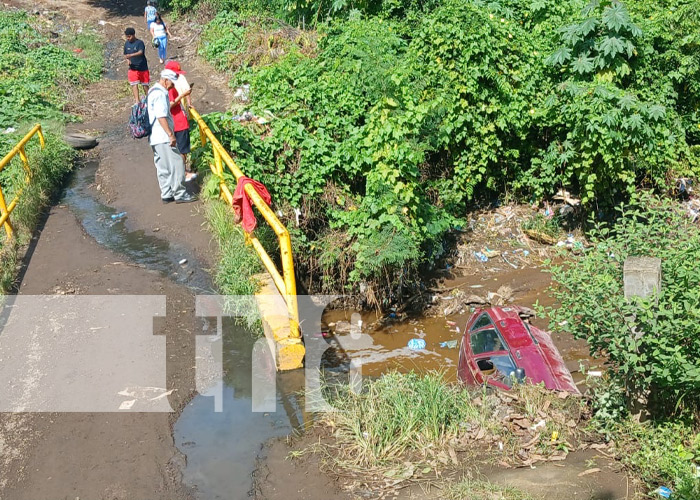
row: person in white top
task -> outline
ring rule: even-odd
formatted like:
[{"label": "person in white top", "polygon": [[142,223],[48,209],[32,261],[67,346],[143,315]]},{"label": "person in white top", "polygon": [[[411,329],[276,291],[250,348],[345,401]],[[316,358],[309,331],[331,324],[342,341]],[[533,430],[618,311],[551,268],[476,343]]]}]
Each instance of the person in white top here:
[{"label": "person in white top", "polygon": [[172,36],[169,30],[163,21],[161,15],[157,14],[154,22],[150,23],[150,28],[153,39],[153,43],[157,48],[160,62],[162,65],[167,57],[167,51],[168,37]]},{"label": "person in white top", "polygon": [[150,90],[148,94],[148,112],[151,125],[151,133],[149,141],[153,151],[155,165],[163,203],[186,203],[196,201],[197,197],[187,193],[184,185],[185,177],[185,167],[183,159],[176,146],[176,138],[174,132],[174,124],[170,109],[168,90],[173,87],[178,76],[174,71],[167,69],[161,72],[159,81]]}]

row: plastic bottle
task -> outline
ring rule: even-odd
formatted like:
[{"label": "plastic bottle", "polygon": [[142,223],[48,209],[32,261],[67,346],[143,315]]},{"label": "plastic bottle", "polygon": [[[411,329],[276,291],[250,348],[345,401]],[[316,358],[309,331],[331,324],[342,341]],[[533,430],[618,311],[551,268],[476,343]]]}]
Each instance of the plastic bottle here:
[{"label": "plastic bottle", "polygon": [[122,212],[120,213],[119,213],[111,215],[111,219],[113,220],[117,220],[121,219],[127,215],[127,212]]}]

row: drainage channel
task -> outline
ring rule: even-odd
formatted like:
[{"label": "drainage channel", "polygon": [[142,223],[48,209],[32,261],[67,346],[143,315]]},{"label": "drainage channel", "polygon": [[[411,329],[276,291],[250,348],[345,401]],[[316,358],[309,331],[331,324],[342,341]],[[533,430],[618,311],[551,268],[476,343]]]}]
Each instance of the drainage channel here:
[{"label": "drainage channel", "polygon": [[150,270],[159,271],[176,282],[188,286],[198,293],[214,293],[210,278],[199,261],[182,248],[163,239],[148,235],[142,230],[130,231],[128,227],[128,214],[122,216],[113,208],[99,202],[92,194],[91,187],[95,182],[95,175],[99,164],[98,160],[90,160],[75,171],[61,201],[68,206],[77,217],[85,231],[101,245],[116,253],[126,256],[129,260]]},{"label": "drainage channel", "polygon": [[273,375],[269,383],[275,385],[275,410],[262,412],[253,411],[254,399],[253,365],[252,361],[255,339],[248,331],[232,323],[223,322],[223,372],[224,384],[221,404],[217,413],[214,397],[198,395],[186,406],[174,427],[175,446],[186,456],[186,466],[183,472],[183,481],[195,489],[197,498],[207,499],[243,500],[253,497],[255,464],[266,442],[273,438],[286,436],[295,431],[300,431],[310,419],[304,412],[304,401],[299,391],[303,386],[303,370]]}]

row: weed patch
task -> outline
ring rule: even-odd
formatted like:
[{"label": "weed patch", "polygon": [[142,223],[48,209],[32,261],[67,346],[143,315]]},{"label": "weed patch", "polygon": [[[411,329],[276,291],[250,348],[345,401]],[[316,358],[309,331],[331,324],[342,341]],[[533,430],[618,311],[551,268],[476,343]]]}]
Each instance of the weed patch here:
[{"label": "weed patch", "polygon": [[[221,294],[230,296],[225,305],[228,309],[227,313],[235,318],[250,329],[255,335],[262,335],[262,327],[254,297],[260,286],[254,275],[264,272],[264,268],[257,253],[246,243],[244,231],[234,220],[231,207],[217,199],[208,199],[205,204],[205,217],[218,245],[218,254],[217,263],[214,274],[214,281]],[[256,230],[256,235],[267,248],[274,248],[274,234],[263,225]]]},{"label": "weed patch", "polygon": [[[29,242],[43,212],[50,203],[52,197],[62,185],[65,177],[73,169],[76,152],[63,142],[56,133],[45,132],[46,148],[41,150],[37,139],[33,139],[26,147],[32,173],[31,181],[25,188],[19,201],[10,219],[16,232],[11,240],[6,240],[3,232],[0,248],[0,293],[7,293],[12,290],[22,252]],[[24,186],[25,172],[18,157],[17,157],[0,172],[0,181],[8,204],[17,191]],[[12,139],[19,140],[19,135],[12,134]]]},{"label": "weed patch", "polygon": [[50,120],[62,122],[74,118],[64,113],[69,89],[96,81],[100,78],[103,61],[101,46],[94,32],[86,31],[79,33],[71,30],[57,39],[52,38],[47,28],[33,22],[25,11],[0,11],[0,97],[4,101],[0,111],[0,127],[16,126],[27,121]]},{"label": "weed patch", "polygon": [[405,374],[392,372],[367,383],[359,395],[343,387],[333,389],[330,401],[336,410],[325,415],[321,422],[332,431],[337,442],[332,447],[337,466],[351,470],[371,470],[382,473],[407,462],[413,464],[413,473],[422,469],[431,470],[459,466],[458,454],[480,453],[481,458],[512,465],[531,465],[539,461],[560,460],[590,437],[580,427],[591,416],[584,401],[567,393],[555,393],[539,386],[517,385],[511,392],[468,389],[461,385],[446,383],[441,373],[432,372],[422,375],[412,372]]},{"label": "weed patch", "polygon": [[673,492],[672,498],[676,500],[692,500],[700,498],[700,480],[698,468],[700,453],[700,436],[697,425],[680,421],[674,422],[651,423],[640,424],[630,420],[626,420],[613,427],[609,433],[613,439],[615,444],[613,451],[616,455],[647,487],[650,493],[659,486],[669,487]]}]

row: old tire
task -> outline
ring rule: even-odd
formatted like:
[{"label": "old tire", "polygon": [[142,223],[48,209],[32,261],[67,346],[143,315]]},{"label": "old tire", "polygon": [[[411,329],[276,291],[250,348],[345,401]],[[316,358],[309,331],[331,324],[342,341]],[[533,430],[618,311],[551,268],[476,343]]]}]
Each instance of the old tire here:
[{"label": "old tire", "polygon": [[93,148],[97,146],[98,142],[96,138],[85,134],[75,133],[66,133],[64,137],[65,142],[71,146],[76,149],[89,149]]}]

